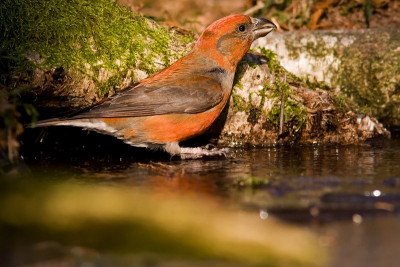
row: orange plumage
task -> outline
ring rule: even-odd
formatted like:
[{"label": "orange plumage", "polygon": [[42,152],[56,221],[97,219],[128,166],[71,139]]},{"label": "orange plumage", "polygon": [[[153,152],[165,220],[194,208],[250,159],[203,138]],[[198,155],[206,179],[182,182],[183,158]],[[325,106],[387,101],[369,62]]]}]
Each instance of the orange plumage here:
[{"label": "orange plumage", "polygon": [[220,114],[228,101],[232,88],[235,71],[238,63],[248,50],[255,39],[265,36],[276,27],[272,22],[261,18],[253,18],[243,15],[233,15],[221,19],[213,23],[202,33],[191,52],[186,55],[169,67],[154,74],[135,86],[126,90],[77,115],[38,122],[35,126],[64,125],[83,127],[114,136],[134,146],[163,148],[172,155],[179,155],[183,158],[197,158],[206,155],[223,155],[225,150],[196,148],[181,148],[178,143],[204,133]]}]

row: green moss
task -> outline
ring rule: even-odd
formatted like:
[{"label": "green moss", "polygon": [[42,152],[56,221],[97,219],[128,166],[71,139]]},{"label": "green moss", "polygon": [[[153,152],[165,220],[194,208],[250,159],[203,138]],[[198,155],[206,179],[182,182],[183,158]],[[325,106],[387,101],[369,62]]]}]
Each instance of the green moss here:
[{"label": "green moss", "polygon": [[348,110],[347,97],[346,99],[343,95],[337,94],[333,94],[333,101],[338,112],[344,112],[348,111]]},{"label": "green moss", "polygon": [[[307,120],[307,114],[308,114],[307,110],[303,105],[299,105],[299,103],[291,99],[286,99],[284,106],[284,118],[283,122],[289,126],[288,129],[290,134],[294,134],[300,131],[305,124]],[[268,115],[268,118],[271,123],[277,127],[279,126],[280,116],[280,105],[274,105]]]},{"label": "green moss", "polygon": [[241,79],[247,68],[249,64],[247,63],[250,61],[243,59],[238,63],[236,70],[233,83],[233,88],[237,87],[239,88],[243,88],[243,86],[241,83]]},{"label": "green moss", "polygon": [[[295,75],[289,72],[281,66],[277,56],[273,51],[263,48],[257,48],[263,55],[270,71],[276,78],[274,82],[268,81],[265,83],[262,89],[255,91],[249,92],[248,100],[246,100],[235,91],[242,88],[240,81],[246,69],[250,67],[254,68],[258,66],[254,62],[247,60],[242,60],[239,64],[236,72],[233,91],[231,96],[232,100],[232,107],[238,111],[244,111],[249,115],[248,120],[251,123],[257,123],[261,116],[266,116],[273,126],[279,126],[280,106],[281,99],[283,98],[285,102],[284,109],[284,123],[289,125],[291,133],[296,133],[300,130],[307,120],[307,110],[302,103],[297,102],[295,99],[295,93],[291,91],[289,84],[292,83],[302,83],[306,86],[306,82]],[[264,108],[265,101],[267,97],[274,100],[274,105],[271,111],[267,112]],[[261,97],[260,102],[256,105],[254,105],[252,100],[254,93]],[[320,86],[317,82],[313,82],[306,80],[308,84],[314,86]],[[284,81],[283,83],[285,72],[287,75],[286,84]]]},{"label": "green moss", "polygon": [[[253,108],[251,98],[251,96],[255,92],[251,92],[249,95],[249,101],[245,101],[242,97],[236,94],[236,88],[241,89],[243,88],[243,85],[241,84],[241,80],[243,76],[247,69],[248,68],[256,68],[258,65],[254,62],[250,60],[246,59],[242,59],[238,64],[235,75],[233,83],[233,88],[231,96],[232,100],[232,104],[235,109],[239,111],[248,111]],[[265,93],[260,90],[260,93],[265,96]]]},{"label": "green moss", "polygon": [[248,110],[247,106],[248,106],[247,102],[244,99],[244,98],[239,95],[236,94],[236,90],[237,89],[233,88],[231,96],[232,102],[232,107],[237,110],[240,111],[246,111]]},{"label": "green moss", "polygon": [[241,84],[241,80],[246,70],[249,65],[248,62],[250,61],[242,59],[238,64],[235,74],[233,83],[233,87],[231,96],[232,102],[232,107],[239,111],[246,111],[247,109],[247,105],[246,101],[242,97],[237,94],[236,93],[237,88],[242,89],[243,85]]},{"label": "green moss", "polygon": [[[284,100],[284,124],[288,123],[292,126],[291,129],[295,129],[295,132],[299,131],[305,123],[307,119],[307,109],[300,103],[293,100],[293,93],[290,88],[289,83],[293,82],[312,83],[307,80],[307,82],[301,79],[295,75],[289,72],[281,66],[278,60],[278,56],[272,51],[264,48],[260,48],[261,53],[266,57],[269,70],[275,74],[276,80],[274,83],[268,82],[264,85],[262,95],[266,96],[268,90],[269,92],[268,97],[276,99],[275,104],[268,114],[268,118],[271,123],[277,127],[279,126],[280,116],[280,104],[282,97]],[[286,83],[282,81],[286,72]],[[261,109],[264,103],[262,100],[262,106],[260,105]]]},{"label": "green moss", "polygon": [[182,43],[186,44],[190,43],[194,43],[195,39],[193,34],[189,33],[185,34],[177,34],[176,36],[178,40]]},{"label": "green moss", "polygon": [[277,127],[279,126],[281,109],[280,104],[282,97],[284,100],[284,111],[283,122],[290,125],[289,129],[295,133],[300,130],[307,120],[307,109],[300,103],[292,99],[293,93],[290,89],[289,84],[282,82],[278,79],[274,84],[265,86],[270,90],[270,97],[277,99],[276,104],[272,108],[268,114],[268,119],[273,125]]},{"label": "green moss", "polygon": [[269,49],[265,49],[264,47],[258,47],[259,52],[266,58],[268,67],[269,67],[270,71],[279,77],[283,77],[286,72],[287,76],[287,81],[290,82],[300,82],[303,80],[298,77],[292,73],[287,71],[284,67],[282,67],[278,59],[278,55],[276,53]]},{"label": "green moss", "polygon": [[344,49],[340,58],[341,62],[337,72],[332,80],[333,84],[340,87],[342,96],[347,98],[347,101],[354,111],[361,113],[369,113],[385,124],[399,124],[400,120],[398,114],[400,114],[400,109],[399,102],[395,99],[399,94],[399,87],[398,83],[400,70],[400,52],[387,53],[390,51],[397,51],[400,38],[397,30],[394,29],[383,35],[380,31],[372,31],[355,37],[355,41],[349,46]]},{"label": "green moss", "polygon": [[302,79],[303,83],[310,89],[314,90],[314,92],[317,88],[322,89],[328,91],[332,90],[330,89],[332,88],[328,85],[327,85],[325,81],[318,81],[315,76],[313,80],[311,80],[309,79],[309,75],[306,76],[306,77]]},{"label": "green moss", "polygon": [[[172,35],[165,29],[157,25],[151,25],[147,19],[122,7],[112,0],[74,0],[64,3],[54,0],[3,0],[0,6],[0,30],[2,37],[0,48],[0,66],[2,74],[27,72],[37,68],[50,69],[61,66],[67,69],[74,68],[93,79],[98,76],[99,69],[103,68],[110,71],[112,78],[104,83],[96,81],[104,95],[113,86],[118,85],[125,70],[140,64],[140,68],[150,74],[157,70],[154,62],[154,58],[160,58],[165,65],[169,65],[171,54],[168,48]],[[28,61],[27,57],[36,58]]]}]

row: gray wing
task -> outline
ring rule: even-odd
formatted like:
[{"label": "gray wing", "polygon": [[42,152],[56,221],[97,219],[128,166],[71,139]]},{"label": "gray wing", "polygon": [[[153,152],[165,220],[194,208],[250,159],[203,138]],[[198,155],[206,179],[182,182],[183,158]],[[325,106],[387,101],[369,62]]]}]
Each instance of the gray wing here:
[{"label": "gray wing", "polygon": [[195,79],[198,81],[187,82],[182,86],[175,85],[171,82],[170,85],[160,87],[155,85],[148,84],[142,85],[126,90],[120,94],[110,98],[82,113],[74,116],[70,119],[83,118],[106,117],[135,117],[148,116],[177,113],[187,113],[191,114],[203,112],[213,107],[222,101],[223,93],[220,83],[214,79],[204,76],[200,79]]}]

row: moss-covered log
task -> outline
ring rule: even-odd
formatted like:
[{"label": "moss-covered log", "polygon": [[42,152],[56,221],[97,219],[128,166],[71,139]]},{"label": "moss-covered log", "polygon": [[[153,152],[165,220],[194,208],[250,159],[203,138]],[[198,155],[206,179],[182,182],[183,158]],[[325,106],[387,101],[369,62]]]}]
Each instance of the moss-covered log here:
[{"label": "moss-covered log", "polygon": [[271,33],[270,38],[257,40],[255,45],[274,50],[278,55],[282,66],[300,77],[315,78],[319,81],[324,81],[335,89],[353,107],[355,112],[371,114],[384,124],[395,125],[400,125],[400,29],[370,29],[366,30],[324,31],[285,33]]},{"label": "moss-covered log", "polygon": [[35,1],[23,0],[4,0],[0,5],[0,82],[0,102],[2,106],[0,110],[0,158],[15,157],[18,153],[17,138],[23,128],[18,119],[21,112],[35,115],[32,105],[40,112],[40,118],[46,118],[81,109],[92,105],[116,91],[142,79],[174,62],[190,49],[190,44],[193,40],[193,35],[166,29],[160,25],[121,6],[112,0],[95,1],[75,0],[62,5],[57,1],[39,0]]}]

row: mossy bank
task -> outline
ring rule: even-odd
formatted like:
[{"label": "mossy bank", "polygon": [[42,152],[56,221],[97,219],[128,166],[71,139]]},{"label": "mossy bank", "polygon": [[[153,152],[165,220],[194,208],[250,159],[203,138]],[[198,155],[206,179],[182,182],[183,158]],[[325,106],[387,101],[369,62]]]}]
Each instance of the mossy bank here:
[{"label": "mossy bank", "polygon": [[[81,109],[89,106],[112,94],[119,89],[141,80],[147,76],[171,64],[188,51],[193,38],[191,34],[183,34],[168,30],[155,22],[129,10],[112,0],[76,0],[63,4],[54,0],[38,0],[34,1],[24,0],[3,0],[0,6],[0,31],[2,36],[0,42],[0,85],[2,102],[25,108],[10,112],[13,108],[1,112],[1,128],[22,129],[18,124],[18,115],[27,113],[37,115],[32,107],[39,111],[41,118],[53,117],[64,113]],[[15,138],[22,130],[13,130],[11,140],[15,143]],[[4,132],[0,136],[11,136]],[[6,145],[6,150],[11,146]],[[13,126],[8,122],[14,122]]]}]

